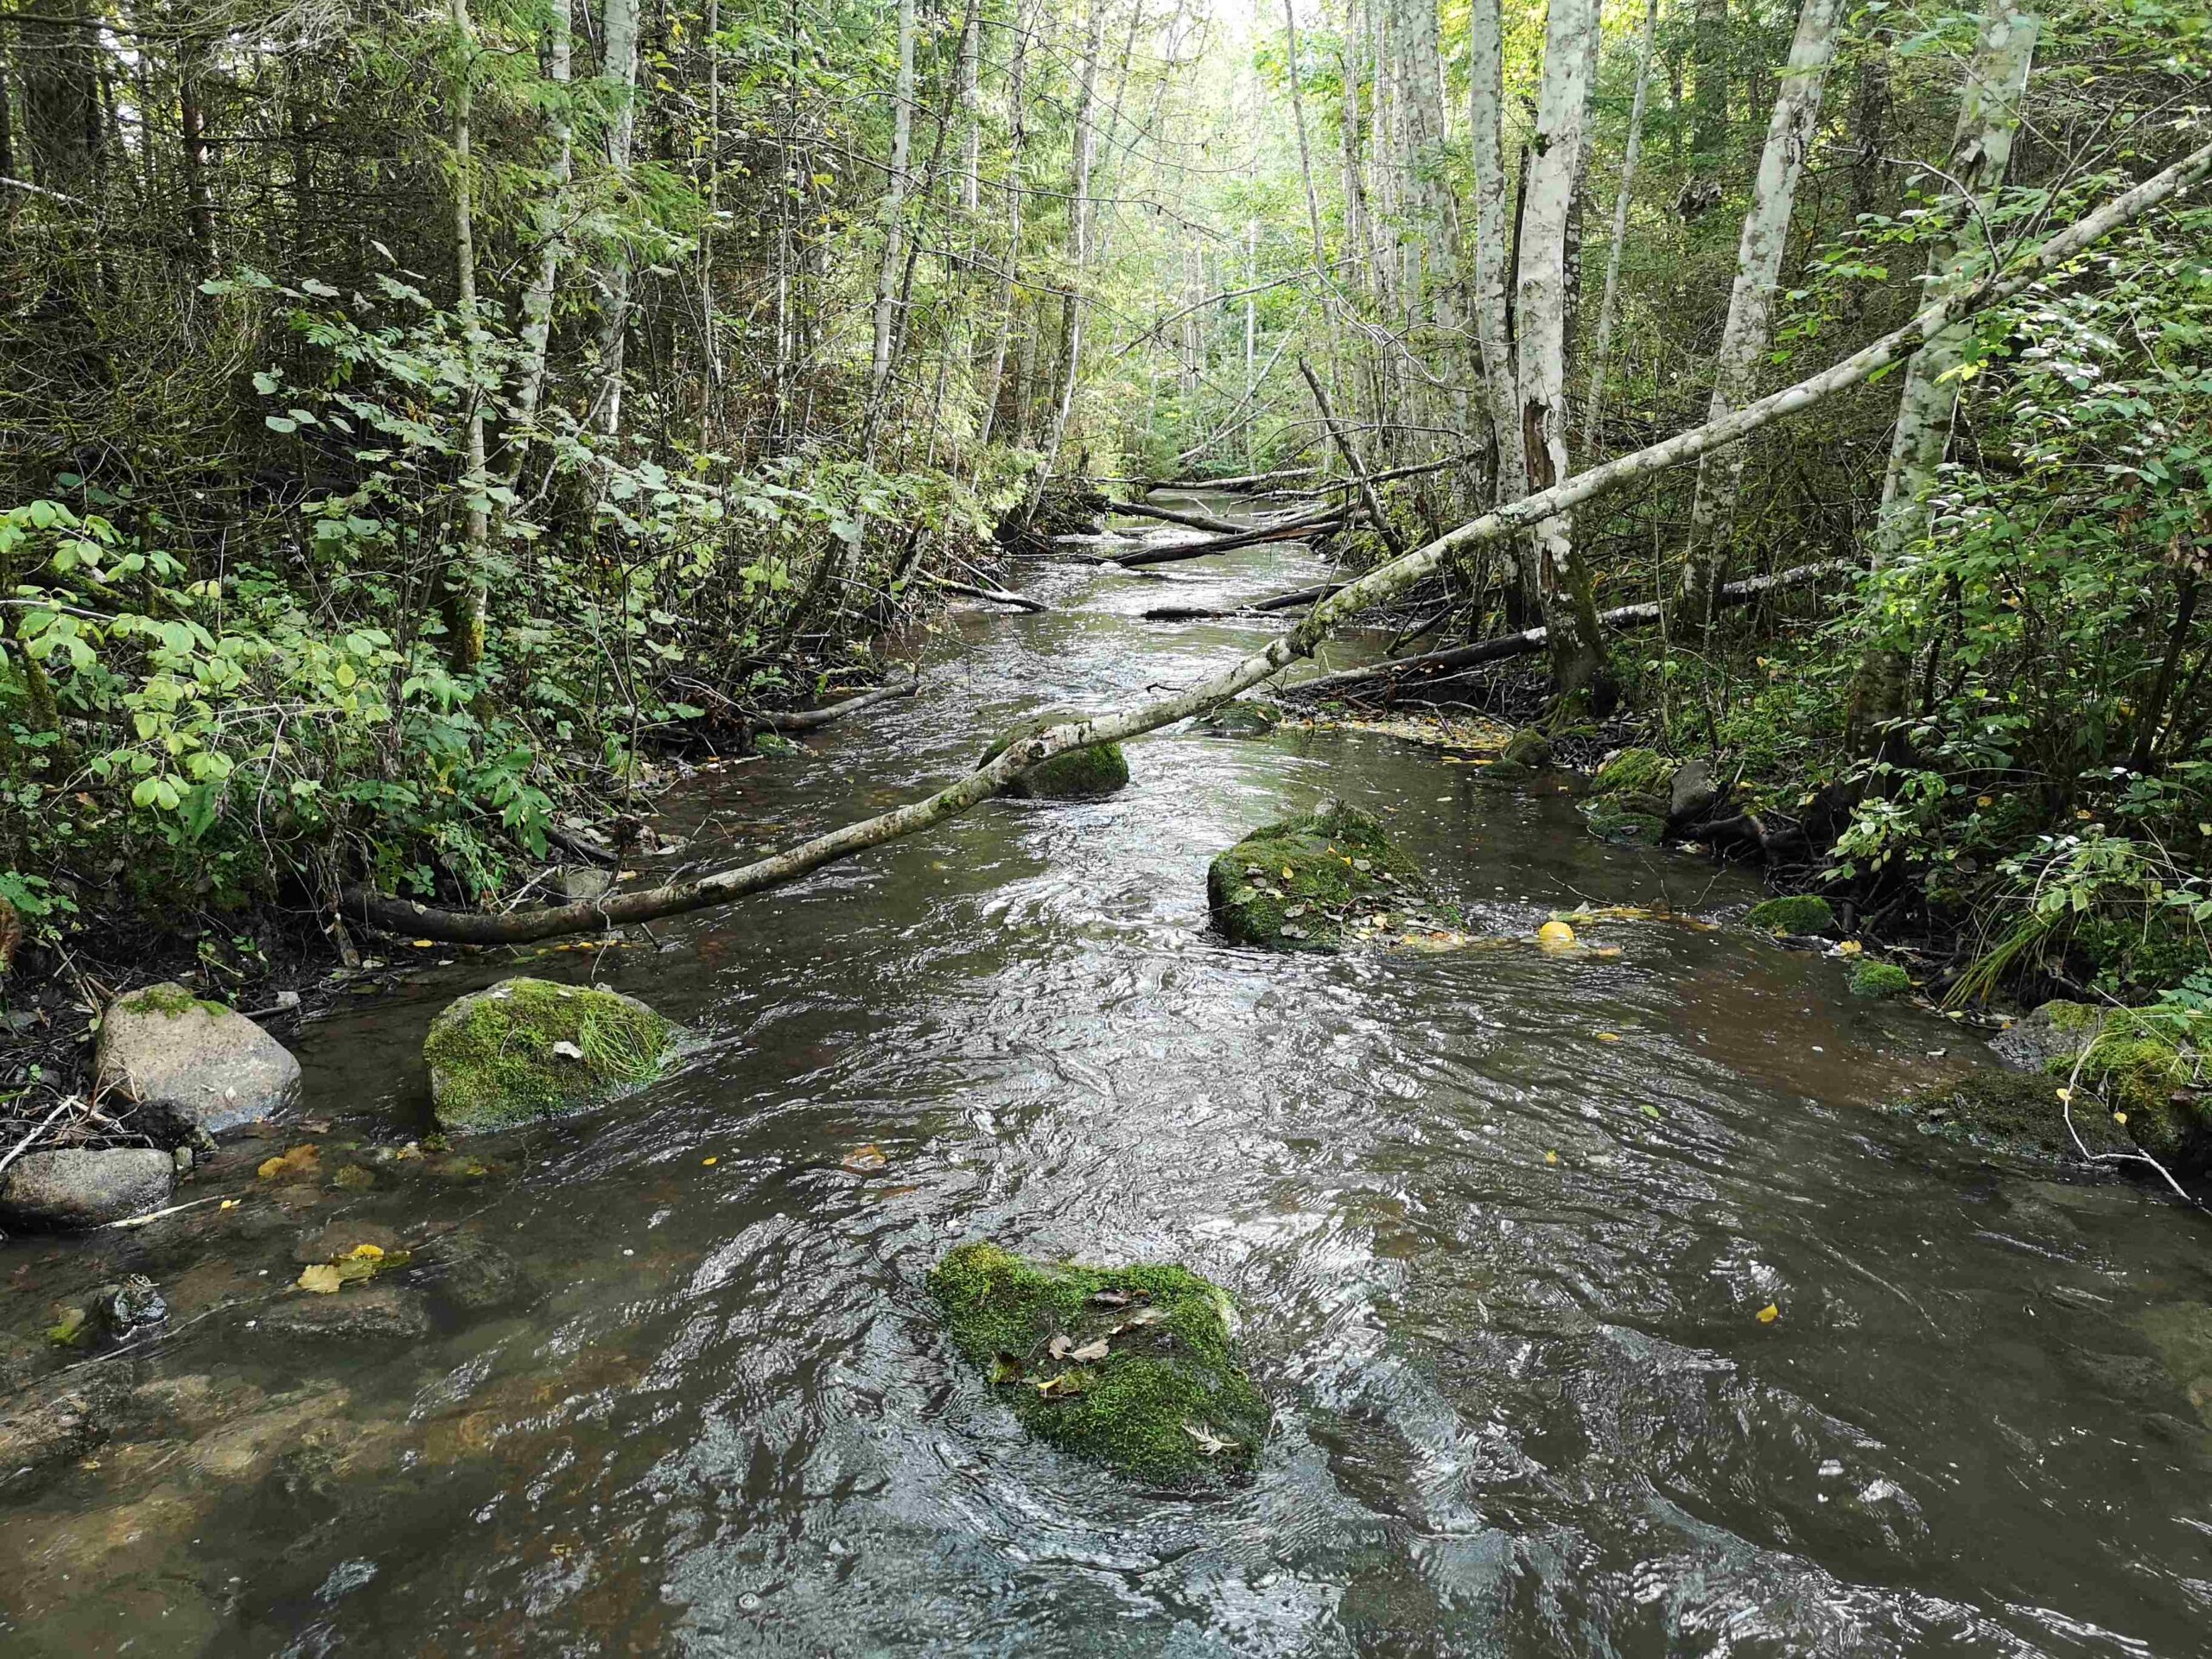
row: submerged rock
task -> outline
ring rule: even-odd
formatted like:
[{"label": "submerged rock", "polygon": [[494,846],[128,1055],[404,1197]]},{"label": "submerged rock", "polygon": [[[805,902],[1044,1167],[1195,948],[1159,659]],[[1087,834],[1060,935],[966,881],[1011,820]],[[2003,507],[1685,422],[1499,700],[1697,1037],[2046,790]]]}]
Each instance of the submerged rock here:
[{"label": "submerged rock", "polygon": [[[1129,771],[1123,751],[1118,743],[1106,743],[1073,750],[1055,756],[1017,778],[1003,792],[1012,798],[1055,800],[1092,800],[1110,796],[1129,782]],[[1082,716],[1064,713],[1047,713],[1026,721],[997,739],[986,750],[977,764],[988,764],[1013,744],[1044,729]]]},{"label": "submerged rock", "polygon": [[1666,824],[1662,813],[1649,810],[1637,797],[1624,801],[1601,798],[1586,802],[1582,809],[1589,830],[1601,839],[1624,845],[1658,847],[1665,837]]},{"label": "submerged rock", "polygon": [[658,1077],[676,1046],[678,1028],[637,999],[604,989],[564,986],[531,977],[515,977],[457,1000],[437,1016],[424,1043],[435,1116],[442,1128],[467,1131],[495,1129],[603,1103]]},{"label": "submerged rock", "polygon": [[529,1277],[513,1256],[474,1232],[463,1230],[444,1234],[427,1243],[416,1256],[416,1266],[427,1271],[429,1291],[434,1300],[454,1313],[477,1316],[527,1299],[532,1288]]},{"label": "submerged rock", "polygon": [[174,1141],[185,1141],[278,1115],[297,1104],[302,1073],[296,1058],[251,1020],[227,1007],[196,998],[181,984],[163,983],[124,996],[110,1006],[102,1018],[97,1066],[103,1086],[119,1090],[139,1103],[135,1125]]},{"label": "submerged rock", "polygon": [[1288,948],[1329,949],[1342,945],[1350,929],[1420,902],[1426,885],[1418,867],[1390,842],[1374,816],[1332,799],[1313,813],[1262,828],[1212,860],[1207,877],[1208,904],[1215,927],[1234,942]]},{"label": "submerged rock", "polygon": [[1185,1492],[1218,1490],[1251,1478],[1272,1417],[1267,1401],[1237,1363],[1230,1333],[1230,1303],[1223,1290],[1178,1265],[1095,1268],[1034,1262],[985,1243],[956,1248],[932,1270],[928,1282],[956,1344],[987,1376],[1029,1433],[1153,1485]]},{"label": "submerged rock", "polygon": [[100,1225],[162,1207],[174,1191],[175,1166],[168,1152],[149,1148],[68,1149],[28,1153],[11,1164],[0,1179],[0,1221],[13,1225],[47,1228],[85,1228]]},{"label": "submerged rock", "polygon": [[433,1330],[427,1306],[419,1296],[391,1286],[377,1286],[366,1288],[346,1288],[329,1295],[302,1291],[270,1305],[258,1315],[261,1331],[296,1338],[398,1343],[424,1339]]},{"label": "submerged rock", "polygon": [[1270,705],[1250,699],[1239,698],[1220,704],[1197,719],[1197,728],[1210,734],[1233,737],[1260,737],[1270,734],[1281,722],[1281,714]]},{"label": "submerged rock", "polygon": [[2080,1161],[2084,1147],[2091,1155],[2129,1149],[2125,1133],[2093,1103],[2085,1109],[2077,1105],[2072,1114],[2074,1134],[2068,1133],[2066,1109],[2051,1078],[1980,1067],[1963,1076],[1926,1086],[1907,1096],[1898,1109],[1927,1133],[1944,1139],[2034,1160]]},{"label": "submerged rock", "polygon": [[1633,747],[1616,753],[1596,773],[1581,808],[1591,832],[1603,839],[1624,844],[1656,846],[1665,838],[1669,813],[1668,787],[1673,766],[1655,750]]},{"label": "submerged rock", "polygon": [[1747,926],[1773,934],[1808,936],[1828,936],[1836,931],[1836,918],[1828,899],[1815,894],[1794,894],[1765,900],[1753,906],[1745,918]]},{"label": "submerged rock", "polygon": [[153,1281],[143,1274],[132,1274],[119,1282],[99,1287],[91,1296],[91,1307],[109,1336],[120,1338],[166,1321],[168,1313],[167,1302]]}]

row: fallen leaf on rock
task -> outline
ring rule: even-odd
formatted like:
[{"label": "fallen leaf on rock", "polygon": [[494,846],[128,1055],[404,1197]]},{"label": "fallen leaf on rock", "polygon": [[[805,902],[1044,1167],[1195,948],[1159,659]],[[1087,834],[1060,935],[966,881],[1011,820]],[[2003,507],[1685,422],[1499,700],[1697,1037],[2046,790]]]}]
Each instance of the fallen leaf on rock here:
[{"label": "fallen leaf on rock", "polygon": [[1107,1289],[1093,1293],[1090,1300],[1094,1306],[1117,1307],[1125,1306],[1131,1300],[1128,1293],[1118,1290]]},{"label": "fallen leaf on rock", "polygon": [[571,1041],[559,1040],[552,1045],[550,1052],[553,1057],[581,1061],[585,1058],[580,1046]]},{"label": "fallen leaf on rock", "polygon": [[1169,1316],[1165,1309],[1154,1306],[1148,1306],[1137,1310],[1122,1321],[1116,1328],[1116,1332],[1166,1323]]},{"label": "fallen leaf on rock", "polygon": [[315,1294],[335,1294],[344,1281],[336,1264],[324,1263],[309,1266],[302,1270],[296,1281],[299,1287]]},{"label": "fallen leaf on rock", "polygon": [[1077,1373],[1066,1372],[1035,1384],[1040,1397],[1055,1398],[1079,1394],[1083,1391],[1081,1379]]},{"label": "fallen leaf on rock", "polygon": [[862,1172],[881,1169],[887,1166],[887,1157],[873,1143],[868,1143],[849,1151],[841,1160],[842,1167],[849,1171]]},{"label": "fallen leaf on rock", "polygon": [[320,1175],[320,1148],[311,1143],[293,1147],[282,1154],[267,1159],[257,1167],[257,1175],[261,1179],[270,1181],[289,1181],[312,1179]]},{"label": "fallen leaf on rock", "polygon": [[1073,1346],[1072,1339],[1064,1334],[1057,1334],[1052,1338],[1048,1344],[1048,1355],[1056,1361],[1066,1358]]},{"label": "fallen leaf on rock", "polygon": [[1109,1350],[1108,1339],[1101,1338],[1073,1350],[1069,1357],[1078,1363],[1094,1363],[1107,1358]]}]

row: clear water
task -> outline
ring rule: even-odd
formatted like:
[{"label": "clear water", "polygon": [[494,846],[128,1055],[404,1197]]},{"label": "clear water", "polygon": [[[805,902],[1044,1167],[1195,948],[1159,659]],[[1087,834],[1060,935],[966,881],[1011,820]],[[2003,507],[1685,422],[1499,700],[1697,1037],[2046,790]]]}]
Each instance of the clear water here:
[{"label": "clear water", "polygon": [[[1563,793],[1480,790],[1434,750],[1339,730],[1240,742],[1179,730],[1132,744],[1133,786],[1101,805],[1001,804],[728,911],[655,926],[651,946],[532,957],[529,971],[612,983],[695,1027],[706,1040],[684,1071],[618,1107],[478,1147],[494,1173],[461,1185],[408,1172],[362,1195],[257,1185],[246,1147],[188,1193],[238,1190],[244,1204],[111,1244],[16,1243],[0,1261],[0,1319],[30,1332],[54,1297],[134,1265],[155,1274],[177,1312],[164,1341],[93,1369],[128,1392],[113,1437],[40,1491],[0,1501],[0,1646],[11,1655],[2200,1654],[2212,1605],[2212,1309],[2205,1222],[2135,1187],[1987,1167],[1880,1111],[1906,1085],[1979,1058],[1974,1038],[1924,1013],[1853,1003],[1837,964],[1681,922],[1620,922],[1586,931],[1618,957],[1553,958],[1516,945],[1420,957],[1292,958],[1226,947],[1205,931],[1204,863],[1252,826],[1332,792],[1376,808],[1485,932],[1524,937],[1556,906],[1668,903],[1719,919],[1755,895],[1748,878],[1589,839]],[[946,1247],[977,1236],[1049,1255],[1182,1260],[1230,1287],[1278,1427],[1252,1488],[1209,1503],[1160,1498],[1025,1440],[936,1326],[922,1277]],[[696,855],[784,842],[953,777],[1008,718],[1044,706],[1100,707],[1213,670],[1262,628],[1137,620],[1147,605],[1261,594],[1325,574],[1301,549],[1260,548],[1146,580],[1062,565],[1030,580],[1052,615],[964,611],[925,643],[925,691],[779,758],[702,775],[669,803]],[[263,1330],[300,1228],[343,1211],[413,1232],[456,1224],[512,1254],[534,1286],[522,1303],[405,1341],[308,1344]],[[325,1144],[420,1130],[422,1032],[448,998],[516,969],[510,957],[463,959],[304,1032],[299,1045]]]}]

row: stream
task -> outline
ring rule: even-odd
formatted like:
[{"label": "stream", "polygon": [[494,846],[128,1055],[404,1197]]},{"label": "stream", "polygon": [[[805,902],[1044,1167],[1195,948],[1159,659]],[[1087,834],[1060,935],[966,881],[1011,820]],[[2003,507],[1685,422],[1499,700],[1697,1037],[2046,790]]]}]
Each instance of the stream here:
[{"label": "stream", "polygon": [[[1760,893],[1753,875],[1590,837],[1562,781],[1501,791],[1435,747],[1328,726],[1238,741],[1177,727],[1130,744],[1131,786],[1100,804],[1001,802],[764,897],[661,925],[623,947],[451,957],[296,1033],[314,1131],[236,1147],[178,1195],[241,1197],[126,1236],[12,1242],[0,1257],[0,1325],[35,1337],[54,1302],[122,1271],[148,1272],[170,1301],[167,1335],[83,1370],[115,1399],[111,1435],[28,1496],[0,1486],[0,1644],[9,1655],[2120,1655],[2203,1654],[2212,1595],[2212,1264],[2205,1221],[2133,1185],[1991,1163],[1883,1111],[1909,1086],[1988,1059],[1977,1036],[1925,1010],[1850,999],[1841,963],[1778,947],[1730,924]],[[988,735],[1033,710],[1101,709],[1198,678],[1268,636],[1274,620],[1151,624],[1149,605],[1231,605],[1327,575],[1308,549],[1273,544],[1136,575],[1048,563],[1018,580],[1051,613],[962,607],[919,640],[924,689],[770,757],[704,772],[667,798],[662,827],[701,850],[770,847],[918,796],[972,765]],[[944,1249],[977,1237],[1056,1257],[1182,1262],[1229,1287],[1276,1425],[1255,1484],[1210,1501],[1162,1498],[1027,1440],[939,1330],[922,1281]],[[295,1143],[399,1142],[428,1128],[422,1037],[447,1001],[517,970],[611,984],[692,1027],[700,1040],[675,1075],[612,1108],[376,1170],[368,1191],[257,1182],[254,1164]],[[1205,863],[1253,827],[1334,794],[1376,810],[1479,934],[1524,941],[1555,909],[1669,906],[1700,920],[1620,919],[1582,929],[1618,955],[1550,957],[1519,944],[1418,955],[1287,956],[1229,947],[1206,931]],[[440,1305],[429,1333],[338,1343],[271,1331],[301,1230],[348,1214],[413,1235],[455,1227],[512,1262],[521,1288],[476,1313]]]}]

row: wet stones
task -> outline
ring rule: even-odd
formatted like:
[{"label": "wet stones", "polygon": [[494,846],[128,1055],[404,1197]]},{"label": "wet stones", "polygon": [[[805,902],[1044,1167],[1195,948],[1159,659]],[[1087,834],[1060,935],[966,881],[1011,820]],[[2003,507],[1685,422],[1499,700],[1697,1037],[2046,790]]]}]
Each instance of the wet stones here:
[{"label": "wet stones", "polygon": [[928,1284],[955,1345],[982,1372],[1028,1433],[1152,1486],[1183,1493],[1217,1491],[1250,1480],[1272,1420],[1269,1405],[1240,1365],[1230,1334],[1230,1303],[1222,1289],[1179,1265],[1092,1267],[1033,1261],[990,1244],[977,1243],[955,1248],[931,1273]]},{"label": "wet stones", "polygon": [[97,1065],[103,1086],[118,1089],[138,1103],[136,1126],[174,1144],[278,1116],[298,1103],[302,1074],[296,1058],[251,1020],[227,1007],[195,998],[182,986],[168,982],[118,998],[102,1016]]},{"label": "wet stones", "polygon": [[257,1323],[262,1332],[295,1339],[394,1344],[418,1341],[429,1338],[433,1328],[426,1303],[416,1294],[391,1285],[347,1289],[337,1294],[301,1294],[278,1300],[260,1313]]},{"label": "wet stones", "polygon": [[474,1232],[461,1229],[428,1241],[415,1255],[416,1266],[422,1269],[432,1300],[454,1314],[470,1318],[510,1306],[527,1299],[534,1288],[529,1277],[513,1256]]},{"label": "wet stones", "polygon": [[1423,903],[1427,886],[1419,868],[1390,842],[1374,816],[1333,799],[1310,814],[1262,828],[1212,860],[1206,878],[1209,907],[1215,928],[1233,942],[1288,949],[1332,950]]},{"label": "wet stones", "polygon": [[[1111,796],[1128,783],[1130,775],[1125,754],[1118,743],[1105,743],[1061,753],[1025,772],[1007,785],[1003,792],[1010,798],[1063,801],[1097,800]],[[1070,713],[1048,713],[1029,720],[996,739],[983,753],[977,765],[987,765],[1015,744],[1050,727],[1084,718]]]},{"label": "wet stones", "polygon": [[1663,841],[1668,829],[1669,783],[1673,765],[1652,748],[1631,747],[1617,752],[1597,772],[1581,808],[1591,832],[1603,839],[1622,844],[1656,847]]},{"label": "wet stones", "polygon": [[162,1208],[173,1194],[175,1165],[169,1153],[156,1148],[69,1148],[24,1154],[0,1176],[0,1224],[37,1229],[90,1228]]},{"label": "wet stones", "polygon": [[1989,1047],[2006,1065],[2017,1070],[2041,1071],[2056,1062],[2069,1067],[2095,1039],[2104,1027],[2106,1011],[2090,1004],[2054,999],[2041,1005],[1991,1039]]},{"label": "wet stones", "polygon": [[1211,735],[1237,738],[1259,738],[1271,734],[1281,721],[1279,712],[1269,705],[1251,699],[1239,698],[1220,704],[1197,718],[1197,729]]},{"label": "wet stones", "polygon": [[437,1016],[424,1043],[435,1116],[441,1127],[459,1132],[498,1129],[602,1103],[644,1085],[661,1075],[677,1043],[678,1028],[637,999],[604,989],[564,986],[534,978],[517,976],[457,1000]]}]

